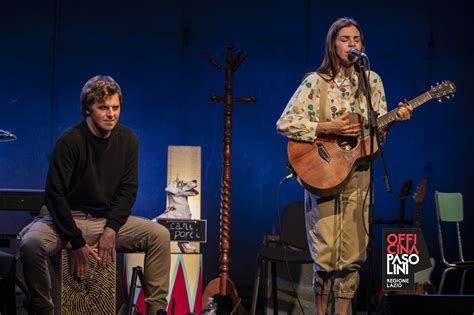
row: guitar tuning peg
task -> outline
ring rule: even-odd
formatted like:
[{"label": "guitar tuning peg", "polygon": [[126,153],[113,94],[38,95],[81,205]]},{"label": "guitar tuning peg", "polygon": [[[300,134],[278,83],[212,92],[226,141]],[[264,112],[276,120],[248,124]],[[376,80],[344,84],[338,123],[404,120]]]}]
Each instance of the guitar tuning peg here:
[{"label": "guitar tuning peg", "polygon": [[431,88],[434,88],[433,84],[432,86],[431,84]]},{"label": "guitar tuning peg", "polygon": [[442,99],[441,98],[437,100],[439,101],[437,102],[442,103]]},{"label": "guitar tuning peg", "polygon": [[436,84],[438,87],[440,85],[438,81]]},{"label": "guitar tuning peg", "polygon": [[452,97],[448,95],[448,96],[445,97],[447,98],[448,100]]}]

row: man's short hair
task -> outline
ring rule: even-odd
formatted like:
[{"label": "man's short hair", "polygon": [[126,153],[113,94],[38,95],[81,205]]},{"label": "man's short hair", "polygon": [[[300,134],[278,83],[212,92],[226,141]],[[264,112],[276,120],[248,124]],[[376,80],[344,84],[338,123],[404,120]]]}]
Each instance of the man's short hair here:
[{"label": "man's short hair", "polygon": [[84,118],[91,114],[91,109],[93,104],[98,103],[103,103],[109,97],[117,93],[119,96],[120,105],[122,105],[122,100],[123,98],[121,89],[117,82],[110,76],[106,76],[96,75],[87,81],[83,87],[81,93],[80,97],[81,107],[81,112]]}]

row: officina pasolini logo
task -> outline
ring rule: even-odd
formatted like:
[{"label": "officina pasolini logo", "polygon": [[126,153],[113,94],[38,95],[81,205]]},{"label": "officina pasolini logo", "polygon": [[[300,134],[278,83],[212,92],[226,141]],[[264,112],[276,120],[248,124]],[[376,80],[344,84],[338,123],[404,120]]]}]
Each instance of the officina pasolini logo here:
[{"label": "officina pasolini logo", "polygon": [[406,291],[415,292],[416,273],[430,268],[431,264],[428,251],[425,243],[421,229],[417,228],[389,228],[383,230],[383,284],[383,290],[388,291]]}]

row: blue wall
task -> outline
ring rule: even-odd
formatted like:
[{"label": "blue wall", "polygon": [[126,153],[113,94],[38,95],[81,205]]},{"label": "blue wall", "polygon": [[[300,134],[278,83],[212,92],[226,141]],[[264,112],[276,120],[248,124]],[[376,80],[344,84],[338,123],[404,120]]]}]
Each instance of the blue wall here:
[{"label": "blue wall", "polygon": [[[466,4],[457,0],[447,3],[439,1],[380,1],[324,3],[309,0],[279,1],[134,1],[40,1],[2,1],[0,24],[0,128],[16,133],[18,141],[0,144],[0,186],[7,188],[43,188],[51,151],[57,137],[71,125],[80,120],[79,95],[82,84],[94,74],[109,74],[118,81],[124,92],[124,104],[121,121],[135,130],[140,138],[140,190],[133,214],[152,217],[165,208],[167,145],[193,145],[202,147],[202,216],[209,220],[209,242],[203,246],[205,283],[218,275],[218,236],[223,127],[223,106],[209,102],[209,95],[223,95],[224,78],[199,55],[203,49],[224,64],[227,44],[232,41],[236,48],[245,50],[250,56],[234,76],[235,96],[257,96],[257,104],[235,104],[233,112],[231,276],[240,287],[251,286],[257,251],[265,234],[269,234],[276,225],[275,195],[277,183],[286,173],[286,140],[275,133],[275,123],[303,75],[320,64],[327,28],[337,17],[353,16],[363,27],[372,68],[383,77],[390,108],[405,98],[410,99],[426,91],[434,83],[447,79],[456,83],[458,91],[455,99],[441,104],[430,102],[416,110],[411,121],[394,127],[384,151],[394,191],[390,196],[379,179],[382,175],[380,164],[376,164],[376,218],[393,218],[397,217],[399,188],[404,180],[411,179],[417,183],[424,175],[425,164],[431,163],[433,170],[424,206],[423,225],[431,254],[438,256],[435,228],[433,190],[463,192],[468,210],[474,203],[469,183],[473,182],[472,153],[472,123],[468,108],[473,87],[473,48]],[[302,190],[294,180],[282,186],[281,204],[302,198]],[[465,217],[469,226],[474,222],[473,214],[468,212]]]}]

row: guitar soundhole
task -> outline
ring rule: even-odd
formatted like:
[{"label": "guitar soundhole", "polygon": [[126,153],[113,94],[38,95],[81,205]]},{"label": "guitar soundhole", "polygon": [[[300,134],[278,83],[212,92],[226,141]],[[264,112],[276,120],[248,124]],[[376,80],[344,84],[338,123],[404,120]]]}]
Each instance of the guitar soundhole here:
[{"label": "guitar soundhole", "polygon": [[337,145],[339,146],[341,150],[345,151],[349,151],[354,149],[357,146],[358,142],[358,138],[356,137],[338,137],[336,140]]}]

